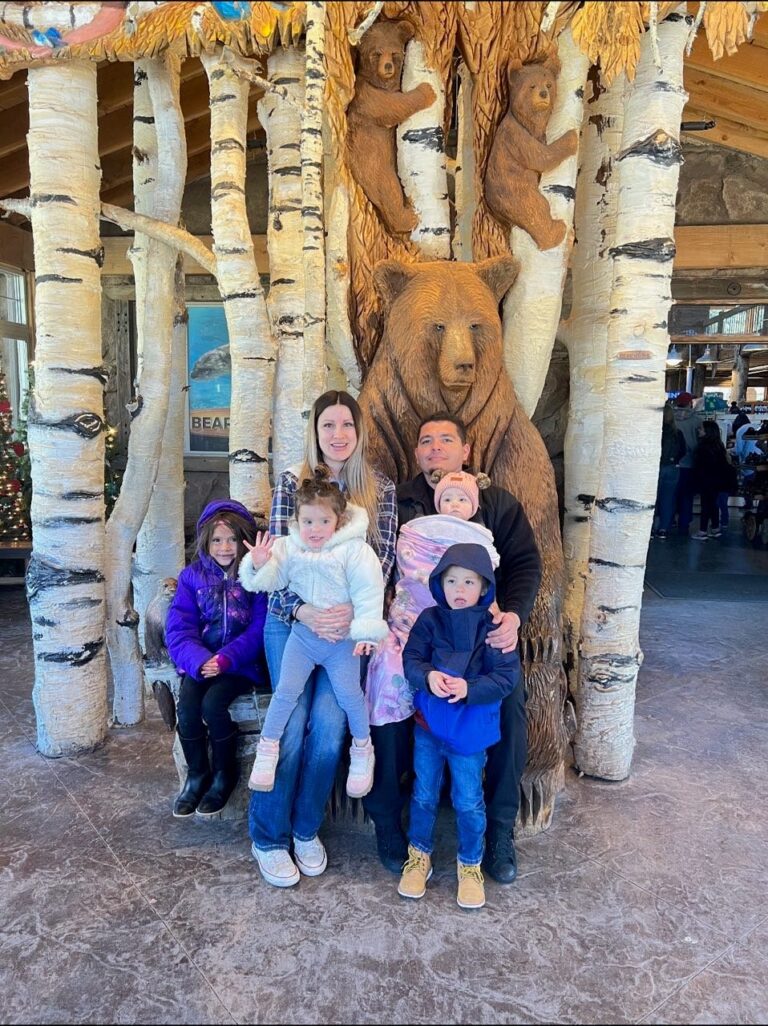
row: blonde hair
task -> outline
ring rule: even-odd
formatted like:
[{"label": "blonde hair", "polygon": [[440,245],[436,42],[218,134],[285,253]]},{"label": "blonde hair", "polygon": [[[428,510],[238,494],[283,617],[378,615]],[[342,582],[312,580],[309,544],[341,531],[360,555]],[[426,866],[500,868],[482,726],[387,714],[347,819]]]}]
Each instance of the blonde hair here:
[{"label": "blonde hair", "polygon": [[378,521],[379,505],[375,476],[367,458],[368,434],[359,404],[348,392],[331,390],[318,397],[312,408],[307,429],[305,459],[298,476],[300,482],[306,478],[313,478],[317,467],[324,464],[324,456],[320,448],[317,429],[317,423],[322,413],[332,406],[339,405],[349,409],[354,423],[357,437],[357,444],[352,454],[342,467],[338,475],[339,483],[345,486],[348,500],[366,510],[369,519],[368,536],[370,542],[378,551],[382,540]]}]

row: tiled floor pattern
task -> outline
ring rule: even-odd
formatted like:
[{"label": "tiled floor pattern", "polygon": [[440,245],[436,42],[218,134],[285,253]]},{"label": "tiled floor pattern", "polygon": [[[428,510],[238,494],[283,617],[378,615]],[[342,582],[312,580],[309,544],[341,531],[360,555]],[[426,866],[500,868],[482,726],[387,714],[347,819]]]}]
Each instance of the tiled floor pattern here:
[{"label": "tiled floor pattern", "polygon": [[35,753],[30,632],[20,590],[0,593],[0,742],[5,770],[0,780],[0,1021],[11,1023],[475,1023],[759,1023],[768,1021],[768,901],[765,884],[768,825],[767,606],[763,603],[665,600],[647,592],[643,614],[644,665],[639,680],[633,774],[627,782],[609,785],[570,774],[550,831],[520,844],[520,879],[510,888],[488,883],[488,905],[479,913],[464,913],[455,904],[452,827],[445,823],[436,870],[425,900],[407,905],[396,893],[396,880],[377,864],[371,832],[360,825],[333,824],[324,832],[330,859],[327,874],[284,892],[266,886],[253,866],[243,825],[176,821],[169,815],[176,782],[170,739],[154,709],[140,728],[115,731],[101,750],[78,759],[47,760]]}]

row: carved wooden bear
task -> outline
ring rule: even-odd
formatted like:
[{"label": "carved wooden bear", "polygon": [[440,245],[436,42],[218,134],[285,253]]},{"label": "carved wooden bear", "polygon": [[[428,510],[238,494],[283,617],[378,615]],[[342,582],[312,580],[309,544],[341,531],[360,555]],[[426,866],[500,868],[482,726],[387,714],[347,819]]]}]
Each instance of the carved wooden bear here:
[{"label": "carved wooden bear", "polygon": [[488,161],[484,187],[486,202],[493,216],[507,228],[518,226],[529,233],[539,248],[543,250],[557,246],[565,239],[566,223],[552,218],[547,201],[538,189],[541,174],[557,167],[563,160],[577,152],[578,134],[571,130],[549,145],[546,141],[546,130],[556,98],[559,61],[555,55],[543,62],[524,65],[518,60],[511,61],[508,68],[509,94],[508,109],[496,132]]},{"label": "carved wooden bear", "polygon": [[367,31],[360,42],[355,94],[348,110],[348,161],[352,174],[380,215],[387,229],[393,233],[409,233],[416,225],[419,219],[408,205],[397,173],[396,126],[417,112],[430,106],[435,101],[435,92],[426,82],[406,93],[400,92],[400,85],[405,45],[414,35],[414,28],[406,22],[378,22]]},{"label": "carved wooden bear", "polygon": [[566,684],[562,666],[561,606],[563,582],[563,557],[553,470],[542,439],[518,403],[503,362],[501,325],[498,306],[517,275],[517,262],[510,257],[496,257],[477,264],[447,261],[406,264],[393,260],[382,261],[374,270],[374,282],[383,301],[385,324],[383,337],[359,398],[371,433],[371,454],[374,464],[399,483],[419,474],[414,452],[420,418],[447,407],[467,425],[473,467],[490,475],[493,484],[511,491],[521,502],[535,534],[543,562],[542,584],[520,644],[528,696],[529,758],[522,784],[521,827],[528,833],[548,826],[556,795],[562,784],[566,736],[563,718]]}]

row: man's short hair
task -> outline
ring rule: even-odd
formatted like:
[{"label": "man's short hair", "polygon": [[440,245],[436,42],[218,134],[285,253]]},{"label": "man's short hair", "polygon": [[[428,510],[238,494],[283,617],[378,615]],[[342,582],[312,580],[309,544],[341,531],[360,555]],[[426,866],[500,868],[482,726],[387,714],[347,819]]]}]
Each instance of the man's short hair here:
[{"label": "man's short hair", "polygon": [[442,410],[422,418],[419,424],[417,435],[417,445],[423,428],[427,423],[438,422],[448,422],[452,424],[456,427],[462,445],[466,444],[467,440],[467,430],[463,421],[456,415],[448,411]]}]

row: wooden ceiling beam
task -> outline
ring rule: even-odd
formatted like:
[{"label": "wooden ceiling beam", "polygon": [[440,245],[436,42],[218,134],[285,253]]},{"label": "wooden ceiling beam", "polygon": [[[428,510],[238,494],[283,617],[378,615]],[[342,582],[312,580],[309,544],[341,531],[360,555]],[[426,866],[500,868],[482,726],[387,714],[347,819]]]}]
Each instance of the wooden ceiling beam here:
[{"label": "wooden ceiling beam", "polygon": [[[693,108],[712,114],[716,118],[723,117],[730,121],[768,132],[768,98],[751,88],[719,79],[707,73],[690,68],[685,68],[684,85],[689,94],[689,105]],[[766,54],[766,75],[768,78],[768,54]]]},{"label": "wooden ceiling beam", "polygon": [[768,65],[763,48],[752,43],[746,43],[739,47],[737,53],[714,60],[702,31],[697,37],[691,56],[685,58],[685,67],[706,72],[716,77],[745,85],[764,93],[768,93]]},{"label": "wooden ceiling beam", "polygon": [[[708,141],[729,148],[749,153],[762,158],[768,158],[768,131],[761,131],[718,116],[716,127],[706,131],[698,131],[694,133],[683,133],[684,137],[702,141]],[[707,120],[711,112],[689,105],[683,111],[683,121]]]},{"label": "wooden ceiling beam", "polygon": [[27,74],[25,69],[12,76],[12,78],[4,82],[0,82],[0,111],[9,110],[16,106],[26,102],[28,97],[27,88]]}]

